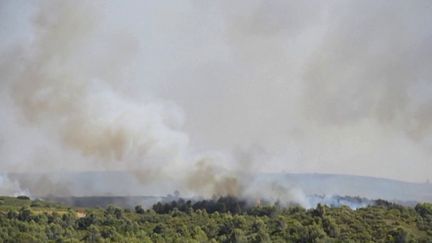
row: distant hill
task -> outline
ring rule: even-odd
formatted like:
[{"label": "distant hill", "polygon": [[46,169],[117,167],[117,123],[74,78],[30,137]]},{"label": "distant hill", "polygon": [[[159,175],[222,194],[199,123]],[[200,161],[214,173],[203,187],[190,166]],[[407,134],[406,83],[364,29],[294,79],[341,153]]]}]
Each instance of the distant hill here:
[{"label": "distant hill", "polygon": [[341,195],[358,196],[373,199],[382,199],[394,201],[411,201],[432,202],[432,184],[428,183],[413,183],[389,179],[361,176],[330,174],[319,174],[317,173],[305,174],[268,173],[259,175],[259,180],[264,181],[277,181],[282,184],[295,188],[299,188],[307,195],[319,194],[330,195]]},{"label": "distant hill", "polygon": [[[432,185],[428,183],[412,183],[395,180],[379,178],[360,176],[329,174],[320,174],[264,173],[256,176],[253,182],[259,184],[273,182],[288,188],[293,188],[301,190],[307,195],[327,195],[358,196],[373,199],[381,199],[393,201],[406,201],[432,202]],[[10,178],[19,182],[23,188],[29,191],[32,195],[39,196],[154,196],[164,196],[168,193],[173,191],[173,185],[169,185],[168,181],[166,185],[160,185],[144,184],[138,181],[136,178],[125,172],[117,171],[110,171],[108,172],[67,172],[43,174],[41,173],[9,174]]]}]

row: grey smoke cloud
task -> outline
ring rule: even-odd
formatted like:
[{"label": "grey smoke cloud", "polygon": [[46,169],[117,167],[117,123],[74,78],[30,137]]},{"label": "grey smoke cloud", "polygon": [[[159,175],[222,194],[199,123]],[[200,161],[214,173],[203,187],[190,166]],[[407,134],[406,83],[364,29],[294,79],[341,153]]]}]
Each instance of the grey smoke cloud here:
[{"label": "grey smoke cloud", "polygon": [[0,6],[0,101],[0,168],[4,171],[34,171],[131,170],[145,184],[168,180],[181,181],[179,187],[204,194],[211,194],[225,188],[221,193],[235,194],[243,190],[248,181],[246,174],[283,171],[340,173],[377,176],[412,181],[423,181],[430,178],[432,134],[431,4],[427,1],[327,1],[240,1],[235,3],[224,1],[208,3],[193,0],[180,3],[166,3],[147,1],[114,2],[39,1],[31,3],[20,1],[4,1]]},{"label": "grey smoke cloud", "polygon": [[[35,15],[30,17],[35,37],[23,46],[28,51],[17,58],[7,60],[13,64],[8,67],[2,83],[5,92],[2,98],[9,102],[2,111],[6,120],[12,120],[3,127],[4,139],[3,154],[5,158],[12,160],[5,169],[22,171],[33,170],[49,171],[62,170],[134,170],[138,173],[159,171],[169,162],[176,159],[184,151],[188,141],[186,134],[176,128],[182,125],[183,116],[176,106],[150,100],[143,102],[135,100],[126,93],[116,90],[114,84],[128,78],[122,72],[126,71],[136,46],[126,36],[125,40],[109,39],[102,50],[96,46],[101,39],[101,34],[96,27],[98,18],[102,18],[97,9],[103,5],[89,6],[84,5],[76,6],[71,2],[38,5]],[[24,149],[29,154],[21,159],[18,151],[20,144],[16,141],[15,136],[20,137],[24,140],[31,140]],[[34,131],[34,138],[32,133],[27,133],[25,129]],[[11,51],[16,52],[22,51],[18,48]]]}]

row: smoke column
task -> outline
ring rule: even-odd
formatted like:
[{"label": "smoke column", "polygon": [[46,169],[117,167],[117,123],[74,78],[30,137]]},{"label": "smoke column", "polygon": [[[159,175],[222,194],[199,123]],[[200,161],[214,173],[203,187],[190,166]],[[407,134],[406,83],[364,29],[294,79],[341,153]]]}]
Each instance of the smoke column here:
[{"label": "smoke column", "polygon": [[[4,140],[3,154],[12,158],[5,167],[15,172],[86,171],[112,170],[128,171],[135,176],[144,184],[150,182],[156,184],[166,180],[186,181],[186,188],[205,196],[215,195],[240,195],[238,178],[233,171],[224,168],[219,162],[225,158],[208,155],[190,155],[188,137],[181,129],[183,122],[183,114],[179,107],[172,103],[145,96],[131,98],[126,91],[119,90],[116,86],[128,79],[127,70],[137,47],[133,40],[123,39],[115,40],[107,39],[108,43],[104,49],[98,50],[99,33],[97,19],[103,17],[98,15],[97,5],[84,3],[78,6],[71,2],[38,4],[37,14],[33,17],[32,26],[34,35],[27,45],[4,51],[9,58],[4,63],[3,99],[7,105],[3,110],[7,128],[2,131],[12,137],[17,135],[16,141]],[[50,186],[49,181],[54,178],[42,178],[40,186],[52,192],[61,191],[67,194],[67,188],[58,189],[61,179],[57,178]],[[18,144],[22,140],[25,144],[24,150],[28,154],[20,154]],[[101,51],[95,61],[93,51]]]},{"label": "smoke column", "polygon": [[[376,176],[412,181],[424,181],[430,178],[432,152],[432,90],[431,3],[427,1],[361,1],[339,1],[298,3],[293,1],[252,1],[205,3],[192,0],[183,3],[84,1],[37,1],[30,3],[22,1],[3,1],[0,6],[0,170],[10,172],[129,171],[143,186],[153,187],[155,191],[178,189],[191,194],[209,196],[216,194],[253,196],[264,190],[280,196],[305,200],[297,189],[274,184],[254,185],[254,174],[283,171],[340,173]],[[61,183],[61,178],[41,178],[47,191],[68,191]]]}]

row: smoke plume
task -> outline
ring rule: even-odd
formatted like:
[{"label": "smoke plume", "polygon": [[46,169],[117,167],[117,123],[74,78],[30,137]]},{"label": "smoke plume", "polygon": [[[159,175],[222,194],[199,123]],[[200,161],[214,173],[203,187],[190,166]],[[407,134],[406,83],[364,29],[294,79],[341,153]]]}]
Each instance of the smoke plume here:
[{"label": "smoke plume", "polygon": [[[0,6],[0,169],[5,172],[28,173],[99,171],[128,171],[136,178],[138,185],[155,189],[149,193],[178,189],[193,195],[236,195],[253,197],[263,191],[271,192],[270,197],[305,199],[300,190],[272,183],[258,185],[253,178],[257,173],[282,171],[338,173],[376,176],[413,181],[424,181],[430,178],[432,138],[432,50],[431,3],[427,1],[333,1],[325,2],[266,1],[260,0],[232,2],[222,1],[207,3],[192,0],[181,3],[93,1],[37,1],[30,3],[22,1],[3,1]],[[42,193],[75,191],[64,187],[61,177],[40,176],[38,180],[45,189]],[[95,180],[92,187],[96,194],[99,186]]]}]

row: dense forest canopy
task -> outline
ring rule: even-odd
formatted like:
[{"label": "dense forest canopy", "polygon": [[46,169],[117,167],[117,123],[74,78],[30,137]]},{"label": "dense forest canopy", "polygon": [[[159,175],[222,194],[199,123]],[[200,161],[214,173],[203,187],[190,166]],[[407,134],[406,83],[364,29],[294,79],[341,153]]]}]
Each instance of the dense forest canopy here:
[{"label": "dense forest canopy", "polygon": [[222,197],[217,199],[192,202],[180,199],[176,201],[155,204],[151,209],[144,209],[138,205],[132,210],[111,206],[104,208],[74,208],[38,200],[31,200],[26,197],[0,197],[0,242],[176,242],[432,242],[432,204],[426,203],[418,204],[414,207],[407,207],[385,201],[378,201],[373,205],[355,210],[345,206],[339,207],[330,207],[318,204],[316,208],[306,209],[299,206],[282,207],[279,203],[257,205],[251,205],[234,197]]}]

